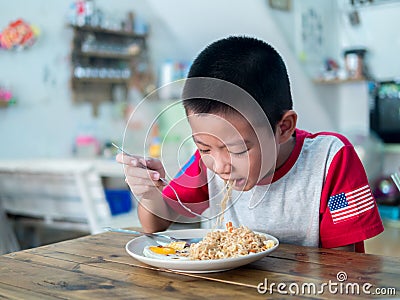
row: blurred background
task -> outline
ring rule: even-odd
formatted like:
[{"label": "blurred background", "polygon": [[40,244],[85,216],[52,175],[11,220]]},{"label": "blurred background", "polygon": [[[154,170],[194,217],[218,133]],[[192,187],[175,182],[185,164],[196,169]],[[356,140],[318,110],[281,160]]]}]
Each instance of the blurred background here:
[{"label": "blurred background", "polygon": [[161,157],[171,177],[190,156],[194,148],[186,138],[189,134],[187,124],[172,125],[185,117],[182,108],[173,104],[179,94],[179,85],[164,86],[173,81],[185,78],[191,62],[204,47],[217,39],[231,35],[245,35],[257,37],[270,43],[283,55],[291,79],[295,109],[299,115],[299,128],[311,131],[336,131],[346,135],[353,143],[365,167],[386,226],[385,233],[367,243],[367,252],[396,256],[394,250],[399,244],[400,220],[399,193],[390,175],[400,170],[400,60],[396,57],[400,51],[399,21],[400,0],[252,0],[248,1],[234,0],[151,0],[139,1],[117,0],[112,3],[105,0],[38,0],[30,2],[16,0],[2,5],[0,12],[0,219],[0,249],[3,253],[17,249],[32,247],[82,234],[101,232],[103,225],[139,226],[135,211],[136,203],[124,182],[123,168],[114,162],[116,152],[111,143],[117,143],[131,152]]}]

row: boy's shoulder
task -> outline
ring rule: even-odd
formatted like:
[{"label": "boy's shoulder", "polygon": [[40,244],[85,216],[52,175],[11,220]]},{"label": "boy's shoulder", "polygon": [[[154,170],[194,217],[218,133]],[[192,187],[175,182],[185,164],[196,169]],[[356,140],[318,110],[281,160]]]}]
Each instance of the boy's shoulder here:
[{"label": "boy's shoulder", "polygon": [[312,133],[305,130],[300,129],[296,129],[296,139],[301,142],[308,141],[329,141],[338,143],[343,145],[344,146],[352,146],[351,142],[348,139],[348,138],[341,134],[336,132],[324,131]]},{"label": "boy's shoulder", "polygon": [[343,135],[333,132],[326,132],[328,131],[313,133],[300,129],[296,129],[295,136],[296,134],[296,142],[293,150],[289,157],[283,165],[275,171],[274,178],[274,182],[278,180],[290,172],[291,174],[300,170],[304,173],[305,170],[309,170],[310,174],[315,174],[315,168],[320,168],[321,166],[325,166],[329,167],[336,156],[343,150],[346,152],[353,152],[354,149],[348,139]]}]

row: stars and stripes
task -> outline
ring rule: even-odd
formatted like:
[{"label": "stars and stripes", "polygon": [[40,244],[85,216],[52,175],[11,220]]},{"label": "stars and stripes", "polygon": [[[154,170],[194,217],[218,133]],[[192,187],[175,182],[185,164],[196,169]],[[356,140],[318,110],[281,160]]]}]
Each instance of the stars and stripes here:
[{"label": "stars and stripes", "polygon": [[341,222],[346,221],[359,215],[373,208],[375,204],[371,191],[368,185],[366,185],[357,189],[347,193],[341,193],[330,197],[328,202],[328,206],[330,210],[332,218],[334,224]]}]

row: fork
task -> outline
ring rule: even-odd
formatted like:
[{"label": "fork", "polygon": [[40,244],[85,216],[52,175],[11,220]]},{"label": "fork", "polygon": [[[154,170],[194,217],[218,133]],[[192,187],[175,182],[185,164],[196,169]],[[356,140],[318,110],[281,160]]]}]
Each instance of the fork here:
[{"label": "fork", "polygon": [[148,233],[137,231],[118,228],[108,227],[106,227],[102,228],[106,231],[113,232],[124,233],[140,235],[144,235],[156,240],[159,239],[170,242],[186,242],[187,246],[188,246],[193,243],[197,243],[203,239],[201,238],[187,238],[189,239],[176,238],[172,236],[167,235],[158,233]]},{"label": "fork", "polygon": [[[113,143],[111,143],[112,145],[124,154],[130,157],[134,157],[137,158],[135,156],[122,149],[123,148]],[[138,166],[141,168],[145,169],[149,169],[148,167],[144,165],[138,160]],[[168,181],[164,178],[161,178],[160,176],[159,180],[164,183],[168,185]]]},{"label": "fork", "polygon": [[[169,187],[173,192],[177,198],[178,203],[187,211],[196,216],[207,220],[210,221],[211,219],[207,217],[192,211],[192,210],[185,205],[184,205],[179,196],[177,192],[168,182],[165,178],[161,178],[160,176],[159,180],[165,184],[170,186]],[[112,145],[124,154],[130,157],[132,157],[136,158],[135,156],[122,149],[123,148],[119,146],[114,143],[111,143]],[[138,161],[138,167],[150,170],[148,167],[139,162],[139,159]]]}]

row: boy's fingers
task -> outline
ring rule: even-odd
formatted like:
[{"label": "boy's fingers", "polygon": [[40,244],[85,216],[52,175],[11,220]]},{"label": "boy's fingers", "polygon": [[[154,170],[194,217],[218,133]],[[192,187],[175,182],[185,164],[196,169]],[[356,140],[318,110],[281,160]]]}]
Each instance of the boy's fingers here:
[{"label": "boy's fingers", "polygon": [[139,159],[139,163],[140,163],[144,166],[152,170],[158,170],[163,168],[162,162],[158,159],[150,157],[145,157],[147,158],[141,158]]},{"label": "boy's fingers", "polygon": [[136,158],[132,158],[131,163],[132,166],[137,167],[138,165],[138,160]]},{"label": "boy's fingers", "polygon": [[139,158],[138,162],[145,167],[148,167],[147,162],[144,158]]},{"label": "boy's fingers", "polygon": [[116,155],[116,161],[123,164],[135,166],[138,166],[138,161],[142,158],[139,156],[129,156],[125,154],[121,153],[120,153]]},{"label": "boy's fingers", "polygon": [[144,179],[154,181],[158,181],[160,178],[161,177],[159,172],[147,169],[145,169],[138,167],[134,167],[128,166],[125,168],[125,172],[126,176],[140,179]]},{"label": "boy's fingers", "polygon": [[162,168],[162,162],[158,159],[153,158],[151,157],[147,157],[145,158],[141,156],[133,155],[127,155],[122,153],[118,153],[116,156],[116,161],[123,164],[130,165],[137,167],[139,167],[148,168],[153,170],[157,170]]},{"label": "boy's fingers", "polygon": [[142,157],[138,156],[129,156],[119,153],[116,157],[116,161],[126,165],[125,170],[126,175],[128,176],[144,178],[149,178],[154,181],[158,181],[164,175],[164,171],[163,166],[160,160],[151,157],[147,158]]},{"label": "boy's fingers", "polygon": [[164,187],[165,185],[162,181],[158,180],[152,180],[134,177],[126,177],[125,180],[126,183],[136,190],[140,187],[154,188],[154,187],[158,188],[160,187]]}]

